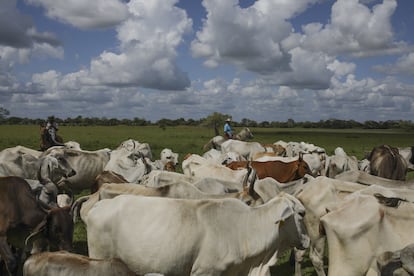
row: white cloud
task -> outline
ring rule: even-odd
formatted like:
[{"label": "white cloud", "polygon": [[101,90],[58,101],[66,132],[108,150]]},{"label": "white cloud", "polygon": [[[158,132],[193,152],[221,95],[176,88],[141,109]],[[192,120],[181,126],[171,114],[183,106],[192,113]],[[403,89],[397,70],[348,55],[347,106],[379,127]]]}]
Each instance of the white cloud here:
[{"label": "white cloud", "polygon": [[55,19],[82,29],[105,28],[112,27],[118,24],[128,17],[128,10],[122,1],[118,0],[103,0],[95,1],[73,0],[26,0],[29,4],[41,6],[45,8],[47,16],[53,19]]},{"label": "white cloud", "polygon": [[175,62],[177,48],[183,40],[183,36],[191,30],[192,22],[186,15],[184,11],[175,7],[176,0],[163,1],[157,0],[152,1],[132,0],[127,5],[130,12],[130,17],[117,27],[118,37],[120,41],[120,53],[109,52],[105,52],[91,62],[90,71],[90,78],[98,81],[98,83],[114,86],[137,86],[165,90],[182,90],[190,84],[187,74],[182,71],[178,67]]},{"label": "white cloud", "polygon": [[371,10],[357,0],[337,0],[332,7],[331,18],[329,23],[324,26],[319,23],[312,23],[302,27],[303,35],[301,45],[307,49],[321,51],[332,55],[343,54],[349,54],[357,56],[371,55],[373,50],[377,54],[388,51],[392,51],[401,46],[393,41],[393,34],[391,22],[391,18],[397,6],[397,0],[384,0],[383,3],[375,5]]},{"label": "white cloud", "polygon": [[374,66],[374,69],[380,72],[396,75],[397,74],[412,76],[414,75],[414,53],[410,53],[406,55],[404,55],[397,60],[395,64],[391,64],[381,65]]},{"label": "white cloud", "polygon": [[[262,121],[281,121],[293,118],[298,121],[338,118],[362,120],[375,119],[413,118],[414,112],[413,86],[397,81],[401,74],[413,75],[414,53],[403,55],[393,64],[379,65],[373,68],[386,74],[383,79],[374,79],[360,66],[364,61],[355,57],[401,53],[409,48],[408,43],[395,41],[391,24],[397,1],[387,0],[373,6],[372,1],[338,0],[333,3],[331,18],[316,18],[296,33],[291,26],[296,15],[307,12],[306,8],[317,0],[259,0],[247,8],[240,8],[238,0],[203,0],[207,15],[200,30],[192,38],[192,21],[184,10],[177,7],[178,0],[84,1],[29,0],[44,7],[51,18],[72,25],[62,27],[72,31],[76,28],[114,27],[115,42],[88,60],[82,60],[84,53],[80,51],[76,62],[79,67],[71,73],[58,70],[54,63],[44,63],[45,72],[38,71],[25,85],[14,71],[17,63],[30,62],[35,58],[65,58],[58,34],[37,31],[28,17],[18,14],[15,1],[4,1],[0,4],[15,15],[16,21],[7,22],[9,29],[0,24],[0,101],[15,116],[26,116],[29,109],[31,117],[44,117],[45,112],[61,117],[86,116],[129,118],[139,116],[153,121],[162,118],[202,118],[214,112],[230,113],[236,121],[246,118]],[[198,60],[187,63],[181,55],[189,46],[190,39],[192,54],[208,67],[198,72]],[[106,18],[97,18],[99,5],[115,5],[113,13]],[[192,70],[197,79],[191,81],[183,69]],[[5,34],[8,29],[14,33],[13,40],[8,40]],[[85,9],[85,13],[74,16],[76,9]],[[62,2],[69,6],[68,10],[62,10]],[[372,9],[362,4],[370,2]]]},{"label": "white cloud", "polygon": [[291,32],[292,26],[287,20],[296,14],[304,10],[309,3],[315,1],[285,1],[265,0],[257,1],[251,6],[247,8],[241,8],[238,4],[237,0],[228,1],[210,0],[204,0],[203,4],[207,11],[207,19],[204,21],[202,30],[198,31],[196,35],[196,39],[192,42],[191,47],[194,56],[206,59],[205,65],[212,67],[223,63],[231,63],[247,70],[264,74],[279,71],[287,70],[290,56],[280,45],[281,41],[288,37]]}]

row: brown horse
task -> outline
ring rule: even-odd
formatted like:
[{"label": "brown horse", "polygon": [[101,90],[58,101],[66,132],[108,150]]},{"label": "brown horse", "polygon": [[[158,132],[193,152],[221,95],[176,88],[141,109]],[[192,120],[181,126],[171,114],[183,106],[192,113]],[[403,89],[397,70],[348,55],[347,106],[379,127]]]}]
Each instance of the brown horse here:
[{"label": "brown horse", "polygon": [[225,166],[234,170],[251,166],[256,172],[258,178],[261,179],[268,177],[274,178],[276,180],[281,183],[284,183],[300,179],[301,178],[308,174],[313,176],[312,172],[307,163],[303,160],[302,156],[299,156],[298,160],[292,161],[291,162],[275,161],[260,162],[256,161],[234,161]]},{"label": "brown horse", "polygon": [[54,137],[51,137],[51,136],[47,128],[43,126],[40,127],[40,132],[41,140],[40,147],[41,151],[44,151],[53,146],[62,145],[63,145],[63,140],[61,136],[57,135],[56,130],[54,132]]}]

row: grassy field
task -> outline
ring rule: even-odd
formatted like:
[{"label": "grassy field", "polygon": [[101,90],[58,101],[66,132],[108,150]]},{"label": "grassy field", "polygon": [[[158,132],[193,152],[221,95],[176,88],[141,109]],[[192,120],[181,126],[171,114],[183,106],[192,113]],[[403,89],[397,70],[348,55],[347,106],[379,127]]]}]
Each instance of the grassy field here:
[{"label": "grassy field", "polygon": [[[180,158],[189,153],[203,154],[202,146],[214,136],[214,129],[195,127],[169,127],[162,129],[156,126],[138,127],[119,126],[107,127],[94,126],[88,127],[77,127],[61,126],[59,132],[65,141],[78,141],[84,150],[94,150],[102,148],[115,148],[123,141],[130,138],[150,144],[154,158],[158,160],[161,149],[168,148],[180,154]],[[253,141],[264,143],[273,143],[280,140],[312,143],[325,149],[328,155],[332,155],[336,147],[342,147],[348,155],[353,155],[362,160],[365,153],[370,151],[375,146],[386,144],[399,147],[413,146],[414,131],[396,130],[370,130],[356,129],[338,130],[316,129],[284,129],[262,128],[250,128],[254,135]],[[18,145],[25,146],[34,149],[39,149],[40,137],[40,131],[39,126],[10,126],[0,125],[0,150]],[[76,252],[87,255],[86,242],[86,231],[82,222],[77,222],[74,238]],[[293,275],[293,268],[288,261],[288,254],[282,258],[274,269],[272,275]],[[308,258],[306,258],[304,264],[304,275],[316,275]],[[414,178],[411,172],[407,178]],[[239,127],[236,131],[242,130]]]}]

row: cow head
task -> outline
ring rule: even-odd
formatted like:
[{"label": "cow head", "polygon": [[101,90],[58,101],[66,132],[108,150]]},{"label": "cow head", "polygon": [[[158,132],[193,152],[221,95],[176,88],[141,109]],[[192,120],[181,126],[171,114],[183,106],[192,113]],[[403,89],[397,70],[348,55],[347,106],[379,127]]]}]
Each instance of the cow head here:
[{"label": "cow head", "polygon": [[299,155],[298,162],[298,166],[296,172],[296,179],[293,180],[295,180],[303,177],[307,174],[314,176],[314,175],[312,172],[312,171],[309,166],[303,158],[303,153],[300,153]]},{"label": "cow head", "polygon": [[50,181],[56,184],[62,177],[67,178],[72,176],[76,174],[76,173],[71,166],[63,154],[56,154],[54,155],[46,155],[40,159],[40,165],[39,169],[38,178],[40,182],[46,182]]},{"label": "cow head", "polygon": [[26,245],[33,243],[34,247],[31,252],[34,253],[44,251],[48,246],[50,251],[63,250],[69,251],[73,249],[72,248],[74,225],[71,213],[71,208],[69,206],[61,208],[53,208],[48,211],[43,221],[33,230],[32,234],[27,237],[26,241]]},{"label": "cow head", "polygon": [[284,246],[295,247],[302,250],[308,248],[310,244],[310,240],[304,223],[305,209],[301,202],[296,198],[286,193],[282,193],[282,196],[286,198],[287,205],[289,206],[283,214],[280,221],[280,238],[282,242],[290,242]]},{"label": "cow head", "polygon": [[171,149],[166,148],[162,150],[160,154],[160,159],[164,165],[165,164],[168,162],[173,162],[174,165],[177,166],[179,162],[178,161],[178,154],[173,152]]}]

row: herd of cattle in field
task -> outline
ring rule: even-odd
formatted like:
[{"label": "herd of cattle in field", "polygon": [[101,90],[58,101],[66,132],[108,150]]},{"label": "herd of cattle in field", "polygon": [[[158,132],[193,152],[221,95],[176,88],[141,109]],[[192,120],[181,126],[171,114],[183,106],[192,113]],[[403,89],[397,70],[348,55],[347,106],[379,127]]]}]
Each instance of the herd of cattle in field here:
[{"label": "herd of cattle in field", "polygon": [[[154,158],[149,144],[130,139],[121,142],[117,148],[92,151],[82,150],[78,142],[70,141],[63,146],[51,147],[43,152],[20,146],[3,149],[0,153],[0,237],[1,275],[260,275],[268,275],[282,253],[290,250],[295,259],[295,275],[301,275],[301,263],[307,251],[317,275],[395,275],[414,275],[413,235],[414,219],[414,182],[406,180],[406,173],[414,168],[412,147],[377,146],[362,160],[347,155],[343,148],[337,147],[331,156],[324,148],[310,143],[277,141],[271,145],[246,140],[254,137],[247,127],[234,139],[227,140],[220,136],[212,138],[203,148],[204,154],[188,154],[182,157],[180,169],[179,155],[169,148],[162,149],[159,160]],[[86,225],[88,257],[72,251],[74,223],[80,219]],[[86,189],[91,192],[74,200],[74,195]],[[328,264],[323,262],[327,254]]]}]

